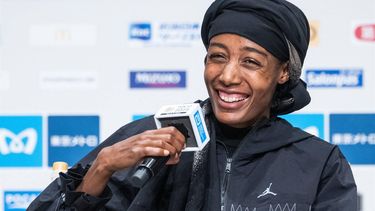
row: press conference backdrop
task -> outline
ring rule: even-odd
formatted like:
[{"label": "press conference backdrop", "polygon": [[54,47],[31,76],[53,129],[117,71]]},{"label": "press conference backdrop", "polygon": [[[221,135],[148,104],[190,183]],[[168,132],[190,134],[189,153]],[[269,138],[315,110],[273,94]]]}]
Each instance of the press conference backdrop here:
[{"label": "press conference backdrop", "polygon": [[[203,63],[205,51],[200,39],[200,25],[204,12],[212,0],[115,1],[91,0],[0,0],[0,210],[23,210],[51,181],[51,164],[55,161],[65,161],[72,165],[121,126],[134,120],[155,113],[162,105],[193,102],[197,99],[205,99],[207,95],[203,79]],[[294,0],[305,12],[311,23],[311,41],[302,76],[307,83],[312,99],[310,105],[295,114],[285,116],[292,124],[339,146],[351,164],[358,187],[360,210],[374,211],[375,185],[375,74],[375,0],[329,0],[304,1]]]}]

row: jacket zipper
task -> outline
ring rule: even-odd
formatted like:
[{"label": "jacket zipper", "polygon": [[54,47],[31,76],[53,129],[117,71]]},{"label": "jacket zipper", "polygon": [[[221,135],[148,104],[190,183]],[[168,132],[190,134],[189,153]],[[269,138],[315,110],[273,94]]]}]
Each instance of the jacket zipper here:
[{"label": "jacket zipper", "polygon": [[224,173],[222,189],[221,190],[221,211],[224,211],[225,205],[225,196],[227,189],[229,181],[229,176],[231,172],[232,158],[227,158],[226,161],[226,165]]}]

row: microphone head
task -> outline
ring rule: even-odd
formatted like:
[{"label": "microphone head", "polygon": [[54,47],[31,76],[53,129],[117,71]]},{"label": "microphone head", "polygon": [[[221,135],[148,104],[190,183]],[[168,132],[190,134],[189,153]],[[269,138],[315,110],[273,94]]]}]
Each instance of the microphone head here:
[{"label": "microphone head", "polygon": [[204,119],[202,109],[198,103],[194,103],[192,104],[188,104],[172,105],[164,106],[156,113],[154,117],[157,128],[172,126],[176,127],[186,138],[186,148],[182,151],[198,151],[203,149],[205,145],[209,142],[210,138],[208,132]]}]

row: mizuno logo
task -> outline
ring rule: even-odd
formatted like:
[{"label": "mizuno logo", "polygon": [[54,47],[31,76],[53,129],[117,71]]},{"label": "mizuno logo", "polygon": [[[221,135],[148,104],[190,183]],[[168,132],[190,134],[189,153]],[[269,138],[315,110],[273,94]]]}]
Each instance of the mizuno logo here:
[{"label": "mizuno logo", "polygon": [[133,88],[179,88],[186,87],[186,71],[131,71],[130,74],[130,87]]},{"label": "mizuno logo", "polygon": [[[5,155],[12,153],[17,154],[23,153],[29,155],[33,154],[35,148],[37,143],[37,134],[36,130],[32,128],[28,128],[24,130],[17,134],[15,134],[7,129],[3,128],[0,128],[0,154]],[[11,140],[9,141],[6,140]]]},{"label": "mizuno logo", "polygon": [[270,191],[272,184],[271,182],[268,188],[266,188],[266,189],[263,193],[258,196],[257,198],[260,198],[269,194],[276,196],[277,194],[273,192],[271,192],[271,189]]}]

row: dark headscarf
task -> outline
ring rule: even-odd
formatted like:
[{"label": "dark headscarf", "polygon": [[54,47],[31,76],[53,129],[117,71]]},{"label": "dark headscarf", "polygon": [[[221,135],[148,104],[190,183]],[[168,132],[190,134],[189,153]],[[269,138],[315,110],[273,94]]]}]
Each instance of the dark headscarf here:
[{"label": "dark headscarf", "polygon": [[306,17],[302,11],[294,5],[284,0],[217,0],[207,9],[202,25],[201,34],[204,45],[208,48],[210,39],[216,35],[226,33],[238,34],[260,45],[282,62],[289,61],[289,76],[290,80],[285,84],[278,87],[275,95],[271,112],[274,115],[290,113],[307,105],[310,101],[310,97],[306,89],[306,85],[300,78],[302,65],[305,58],[309,42],[310,35],[308,22]]}]

